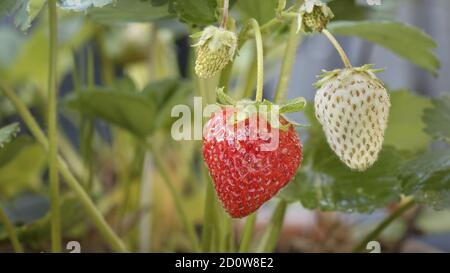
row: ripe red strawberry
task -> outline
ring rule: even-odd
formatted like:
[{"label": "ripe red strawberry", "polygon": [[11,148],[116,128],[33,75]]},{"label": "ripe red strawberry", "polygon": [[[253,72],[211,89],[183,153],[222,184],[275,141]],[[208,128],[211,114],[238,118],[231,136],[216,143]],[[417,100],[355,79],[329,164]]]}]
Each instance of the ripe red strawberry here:
[{"label": "ripe red strawberry", "polygon": [[[270,199],[294,177],[302,159],[302,146],[293,125],[289,124],[284,118],[280,116],[280,128],[275,128],[261,116],[254,113],[248,117],[234,123],[229,121],[239,111],[235,108],[231,107],[216,112],[206,125],[203,137],[203,155],[216,189],[218,196],[227,212],[234,218],[244,217],[255,211],[264,203]],[[273,140],[278,137],[278,145],[269,150],[262,148]]]}]

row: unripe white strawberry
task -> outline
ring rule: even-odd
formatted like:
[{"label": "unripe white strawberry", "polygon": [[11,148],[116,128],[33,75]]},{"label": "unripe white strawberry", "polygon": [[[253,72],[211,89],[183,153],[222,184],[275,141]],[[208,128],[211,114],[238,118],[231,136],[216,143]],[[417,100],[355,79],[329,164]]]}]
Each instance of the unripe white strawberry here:
[{"label": "unripe white strawberry", "polygon": [[237,37],[235,33],[226,29],[213,26],[209,26],[202,31],[199,41],[192,47],[197,47],[197,56],[195,66],[195,73],[201,78],[208,78],[212,77],[222,70],[229,62],[233,60],[237,46]]},{"label": "unripe white strawberry", "polygon": [[332,11],[326,4],[319,0],[306,0],[304,4],[300,7],[298,19],[297,33],[301,29],[306,32],[321,32],[326,27],[328,23],[334,16]]},{"label": "unripe white strawberry", "polygon": [[354,170],[363,171],[370,167],[376,161],[383,144],[385,130],[387,126],[390,106],[389,96],[383,84],[374,74],[375,70],[371,70],[371,64],[357,68],[346,68],[324,73],[316,84],[318,90],[315,96],[315,115],[322,126],[329,144],[332,149],[345,164]]}]

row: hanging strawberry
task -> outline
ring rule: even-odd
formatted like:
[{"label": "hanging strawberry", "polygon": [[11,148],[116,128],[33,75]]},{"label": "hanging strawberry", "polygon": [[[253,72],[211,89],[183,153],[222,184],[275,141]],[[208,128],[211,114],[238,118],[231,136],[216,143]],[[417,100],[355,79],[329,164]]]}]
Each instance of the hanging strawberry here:
[{"label": "hanging strawberry", "polygon": [[[202,151],[204,159],[215,186],[217,194],[227,212],[233,217],[237,218],[246,216],[258,209],[261,205],[272,198],[278,191],[289,183],[295,175],[302,159],[302,145],[293,125],[281,114],[301,110],[305,105],[305,99],[299,98],[279,106],[273,104],[267,101],[258,102],[246,100],[235,103],[219,89],[218,95],[222,103],[230,104],[215,113],[205,126]],[[281,115],[276,112],[271,112],[276,107]]]},{"label": "hanging strawberry", "polygon": [[199,41],[192,46],[197,48],[196,52],[197,56],[195,64],[195,71],[198,76],[205,79],[213,77],[223,69],[234,58],[237,46],[237,37],[235,33],[221,27],[209,26],[202,31]]},{"label": "hanging strawberry", "polygon": [[217,90],[217,97],[223,108],[213,115],[206,125],[203,135],[203,157],[213,181],[218,196],[227,212],[234,218],[244,217],[255,211],[263,204],[270,199],[294,177],[302,159],[302,146],[293,124],[282,114],[301,111],[307,102],[302,98],[298,98],[281,105],[276,105],[263,99],[263,42],[258,22],[254,19],[250,19],[249,23],[253,27],[257,50],[257,84],[255,101],[247,100],[235,101],[224,93],[222,88]]},{"label": "hanging strawberry", "polygon": [[389,96],[383,84],[376,76],[370,65],[356,68],[346,68],[324,73],[316,84],[318,90],[315,96],[315,114],[322,126],[329,144],[332,149],[345,164],[354,170],[363,171],[370,167],[376,161],[384,139],[384,133],[387,127],[390,104]]},{"label": "hanging strawberry", "polygon": [[314,32],[322,32],[323,29],[325,29],[328,23],[334,16],[334,15],[330,8],[324,3],[319,0],[306,0],[304,4],[300,8],[298,18],[298,22],[297,31],[302,30],[309,33]]}]

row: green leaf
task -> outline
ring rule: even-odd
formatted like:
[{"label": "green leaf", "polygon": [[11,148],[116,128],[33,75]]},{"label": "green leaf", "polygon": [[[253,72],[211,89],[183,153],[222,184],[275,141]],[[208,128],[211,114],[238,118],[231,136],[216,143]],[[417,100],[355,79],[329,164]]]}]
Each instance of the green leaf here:
[{"label": "green leaf", "polygon": [[63,9],[75,11],[85,11],[89,9],[89,8],[96,7],[100,8],[113,3],[115,1],[113,0],[58,0],[58,6]]},{"label": "green leaf", "polygon": [[370,6],[365,3],[361,3],[355,0],[337,0],[331,1],[328,5],[332,10],[335,16],[333,20],[352,20],[350,21],[373,19],[391,19],[396,15],[395,11],[395,7],[399,4],[398,1],[384,1],[383,5],[374,7]]},{"label": "green leaf", "polygon": [[14,21],[15,25],[23,31],[27,30],[31,25],[32,21],[34,20],[41,10],[47,0],[2,0],[2,3],[0,3],[0,17],[6,14],[10,14],[14,15]]},{"label": "green leaf", "polygon": [[436,75],[440,67],[440,63],[434,51],[437,46],[434,40],[422,31],[414,27],[397,22],[385,21],[363,21],[359,22],[342,21],[329,24],[329,29],[333,32],[340,35],[350,35],[359,37],[382,46],[390,50],[409,61],[427,70]]},{"label": "green leaf", "polygon": [[[42,91],[46,92],[48,83],[48,61],[49,57],[48,42],[48,28],[46,24],[38,24],[28,36],[27,42],[23,44],[22,49],[19,53],[13,64],[5,73],[12,83],[27,81]],[[58,30],[59,44],[58,51],[59,55],[57,66],[59,78],[65,77],[67,71],[72,68],[73,54],[73,49],[78,48],[91,38],[94,28],[80,17],[70,16],[61,18],[58,23]]]},{"label": "green leaf", "polygon": [[304,161],[295,179],[280,193],[280,197],[290,201],[300,201],[305,208],[312,209],[319,208],[326,211],[361,212],[370,212],[376,209],[398,201],[400,197],[400,182],[397,177],[398,171],[403,161],[403,157],[394,147],[384,147],[380,154],[377,162],[366,172],[356,172],[351,170],[342,163],[329,147],[320,126],[314,117],[312,108],[309,103],[306,110],[311,126],[308,131],[308,136],[304,151]]},{"label": "green leaf", "polygon": [[298,112],[302,110],[306,107],[306,101],[303,97],[299,97],[294,99],[293,99],[286,102],[280,105],[280,110],[279,108],[280,113],[293,113]]},{"label": "green leaf", "polygon": [[20,130],[19,124],[18,123],[14,123],[0,128],[0,149],[7,143],[8,143],[17,135]]},{"label": "green leaf", "polygon": [[[50,238],[51,222],[50,224],[51,215],[50,215],[48,199],[40,195],[26,195],[15,199],[7,203],[6,209],[11,219],[16,225],[21,224],[15,228],[20,241],[38,243],[48,241]],[[85,211],[77,198],[72,195],[62,197],[61,202],[61,211],[65,212],[61,216],[61,224],[66,236],[80,236],[76,232],[78,228],[84,226],[86,222],[82,220],[86,217]],[[0,240],[7,240],[9,235],[0,228]]]},{"label": "green leaf", "polygon": [[110,88],[98,88],[83,90],[80,92],[73,93],[66,98],[66,102],[68,106],[84,113],[101,119],[128,130],[136,135],[140,137],[145,137],[152,133],[156,129],[163,125],[170,116],[170,109],[164,108],[178,89],[178,80],[164,80],[149,84],[141,93],[134,90],[124,90],[122,86],[128,86],[123,84]]},{"label": "green leaf", "polygon": [[391,103],[391,107],[389,117],[388,127],[386,131],[384,144],[392,146],[399,150],[412,152],[414,153],[426,150],[431,140],[431,139],[424,131],[425,125],[422,119],[422,116],[425,109],[431,106],[431,101],[427,98],[415,95],[408,91],[403,90],[401,91],[395,91],[390,93]]},{"label": "green leaf", "polygon": [[133,0],[129,0],[125,1],[121,0],[116,2],[112,5],[108,5],[100,8],[91,8],[88,10],[88,14],[91,19],[98,22],[106,24],[110,24],[134,22],[150,22],[169,17],[170,15],[167,5],[163,5],[153,6],[151,1]]},{"label": "green leaf", "polygon": [[426,125],[425,131],[431,136],[437,139],[449,142],[450,144],[450,96],[443,96],[443,97],[432,100],[433,107],[425,110],[424,113],[423,119]]},{"label": "green leaf", "polygon": [[40,145],[34,143],[27,146],[26,149],[21,149],[16,156],[0,167],[0,190],[3,198],[15,195],[18,193],[25,191],[37,191],[42,184],[41,182],[44,169],[46,165],[46,154],[44,150]]},{"label": "green leaf", "polygon": [[141,136],[145,136],[151,133],[153,129],[155,114],[156,114],[154,102],[143,94],[135,92],[125,92],[119,89],[96,88],[92,89],[87,89],[80,92],[73,93],[67,97],[66,102],[68,106],[90,116],[99,118],[130,131],[135,134]]},{"label": "green leaf", "polygon": [[261,24],[265,23],[276,16],[276,11],[278,0],[267,0],[263,1],[257,0],[241,0],[237,1],[236,5],[243,15],[247,18],[254,18]]},{"label": "green leaf", "polygon": [[17,57],[22,47],[22,45],[25,39],[21,33],[12,27],[4,26],[0,28],[0,40],[2,44],[0,48],[0,68],[4,68],[6,69],[13,64]]},{"label": "green leaf", "polygon": [[216,0],[170,0],[170,10],[176,14],[180,20],[189,24],[193,26],[205,26],[217,22],[216,14],[217,2]]},{"label": "green leaf", "polygon": [[175,105],[187,103],[187,98],[191,97],[192,90],[192,86],[189,82],[185,82],[178,80],[164,80],[154,83],[150,83],[143,91],[143,93],[148,94],[156,104],[157,114],[155,118],[155,129],[165,128],[169,128],[176,119],[176,118],[171,117],[171,113],[172,109]]},{"label": "green leaf", "polygon": [[9,162],[17,156],[22,149],[33,143],[31,137],[27,136],[20,136],[15,139],[15,140],[4,145],[4,147],[0,149],[0,166],[2,166],[8,163]]},{"label": "green leaf", "polygon": [[11,12],[12,12],[16,5],[16,0],[4,0],[0,1],[0,16],[3,16]]},{"label": "green leaf", "polygon": [[399,178],[402,180],[402,187],[405,194],[414,195],[417,201],[432,206],[436,209],[450,208],[450,149],[446,148],[435,151],[430,151],[411,161],[404,167]]}]

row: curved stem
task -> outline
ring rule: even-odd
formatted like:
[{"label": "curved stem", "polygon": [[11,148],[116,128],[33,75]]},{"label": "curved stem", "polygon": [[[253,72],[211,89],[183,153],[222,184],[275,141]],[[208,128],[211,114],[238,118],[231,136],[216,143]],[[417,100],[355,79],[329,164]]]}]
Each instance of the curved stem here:
[{"label": "curved stem", "polygon": [[173,199],[174,199],[176,209],[187,231],[193,246],[194,251],[198,252],[200,249],[198,239],[195,230],[194,226],[189,220],[183,205],[181,202],[181,197],[175,188],[171,178],[165,168],[161,159],[153,146],[151,142],[145,142],[146,147],[152,152],[156,166]]},{"label": "curved stem", "polygon": [[257,102],[261,102],[263,98],[263,91],[264,69],[264,63],[263,44],[262,37],[259,25],[256,19],[252,18],[249,21],[249,22],[253,29],[255,34],[255,38],[257,51],[257,75],[256,100]]},{"label": "curved stem", "polygon": [[345,66],[350,69],[352,68],[352,66],[345,52],[333,35],[326,29],[323,29],[322,32],[329,40],[331,42],[338,52]]},{"label": "curved stem", "polygon": [[223,9],[222,20],[220,26],[222,28],[227,28],[227,23],[229,12],[229,0],[225,0],[223,1],[224,3]]},{"label": "curved stem", "polygon": [[51,0],[48,2],[49,16],[49,30],[50,36],[49,43],[49,71],[48,94],[48,135],[49,147],[48,151],[49,177],[51,208],[51,238],[52,252],[61,252],[61,232],[60,209],[59,186],[57,159],[58,150],[57,115],[57,79],[56,75],[57,55],[57,21],[56,0]]},{"label": "curved stem", "polygon": [[296,58],[295,57],[297,48],[301,39],[301,32],[297,33],[296,28],[296,24],[297,24],[296,20],[292,20],[290,27],[289,39],[286,46],[285,53],[283,60],[280,76],[277,87],[275,93],[275,102],[279,102],[286,97],[288,86],[289,80],[291,76],[292,70],[293,65]]},{"label": "curved stem", "polygon": [[8,218],[2,207],[0,205],[0,222],[2,222],[9,237],[15,252],[18,253],[23,253],[24,251],[23,247],[22,246],[19,241],[13,225]]},{"label": "curved stem", "polygon": [[[126,252],[127,250],[124,244],[118,236],[114,232],[105,220],[88,195],[69,169],[64,159],[58,156],[57,161],[57,166],[64,180],[68,185],[76,194],[78,199],[98,230],[105,240],[115,251],[122,252]],[[10,87],[0,80],[0,88],[4,94],[11,102],[14,106],[17,112],[23,120],[32,134],[44,149],[48,151],[49,145],[48,140],[40,127],[25,105]]]},{"label": "curved stem", "polygon": [[244,253],[248,252],[251,239],[252,239],[253,232],[257,216],[256,212],[247,217],[247,219],[242,237],[239,250],[240,253]]},{"label": "curved stem", "polygon": [[381,233],[392,223],[397,219],[400,217],[407,211],[415,205],[415,200],[411,199],[399,207],[390,215],[385,219],[370,233],[354,248],[352,252],[360,252],[365,249],[367,243],[378,238]]}]

